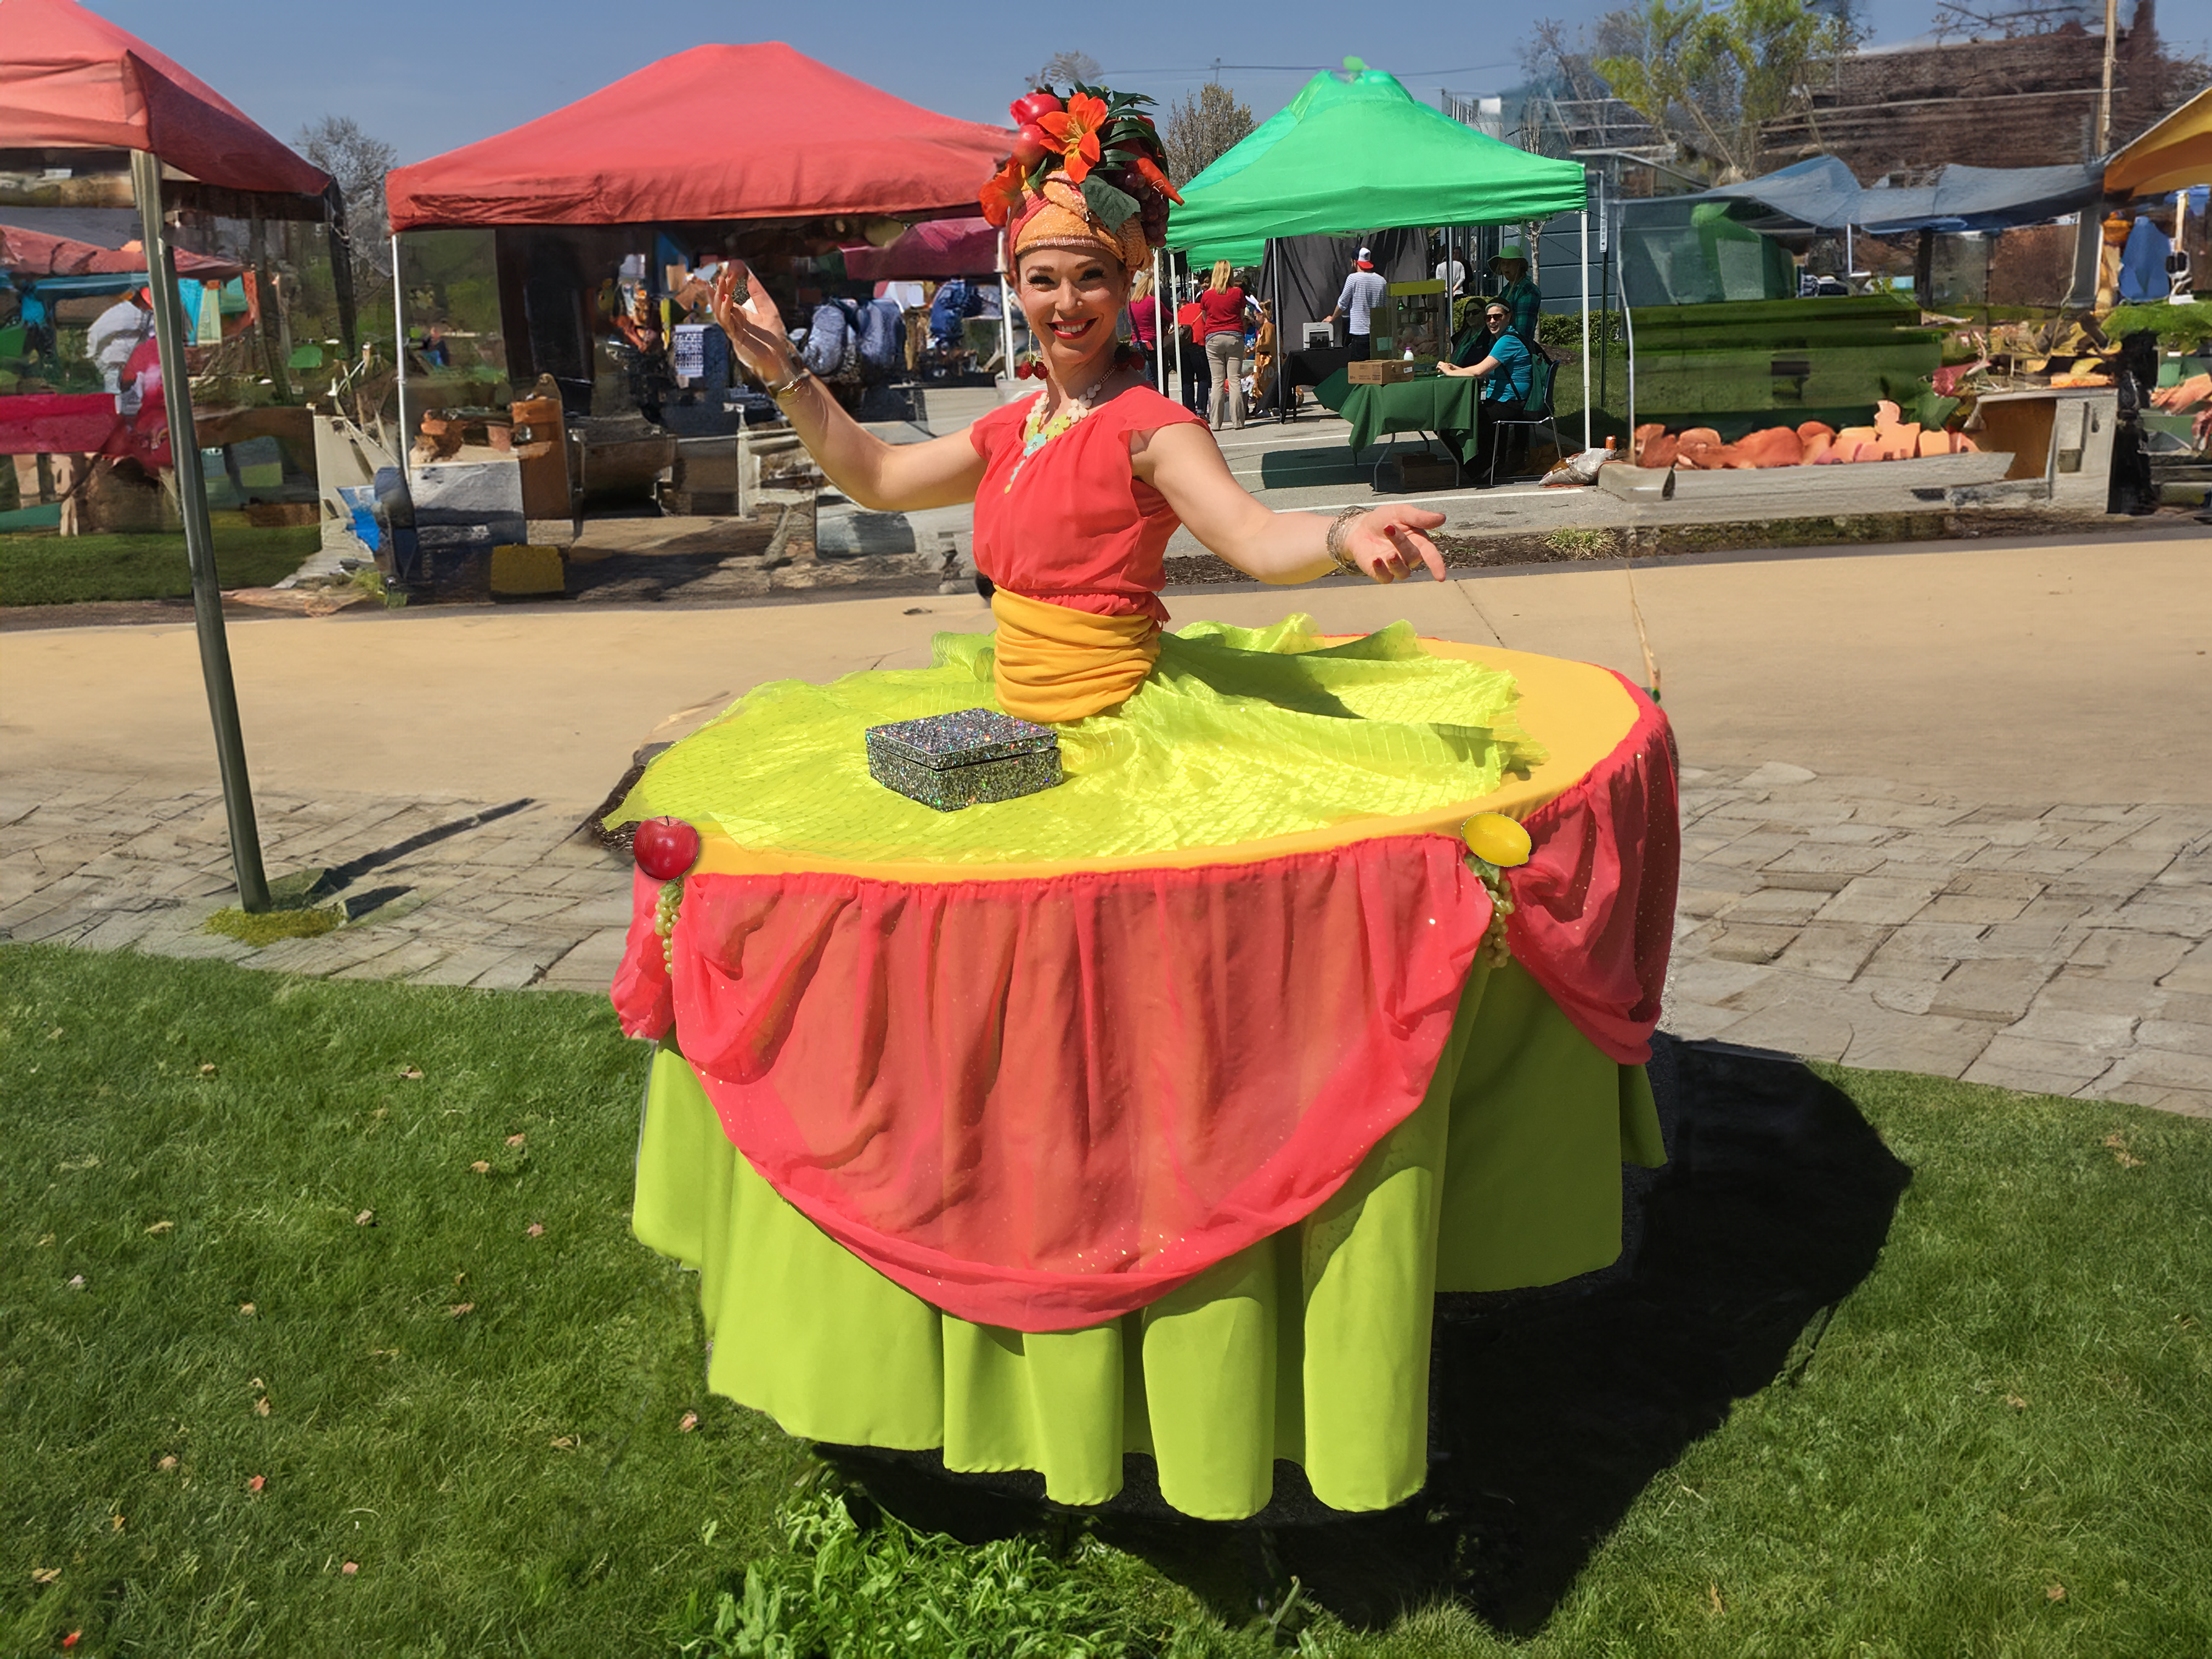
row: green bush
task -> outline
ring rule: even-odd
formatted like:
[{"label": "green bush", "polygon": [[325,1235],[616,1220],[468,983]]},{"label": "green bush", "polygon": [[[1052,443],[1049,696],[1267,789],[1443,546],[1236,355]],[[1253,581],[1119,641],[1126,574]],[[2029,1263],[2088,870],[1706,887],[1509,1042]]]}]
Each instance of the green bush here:
[{"label": "green bush", "polygon": [[[1540,313],[1537,330],[1539,343],[1547,347],[1579,349],[1582,343],[1582,315],[1579,311],[1569,312],[1547,312]],[[1593,346],[1603,343],[1620,343],[1626,337],[1620,313],[1612,311],[1590,313],[1590,337]]]},{"label": "green bush", "polygon": [[2162,302],[2123,304],[2104,319],[2100,326],[2106,337],[2117,343],[2130,334],[2147,331],[2156,334],[2162,343],[2172,347],[2212,341],[2212,303],[2179,305]]}]

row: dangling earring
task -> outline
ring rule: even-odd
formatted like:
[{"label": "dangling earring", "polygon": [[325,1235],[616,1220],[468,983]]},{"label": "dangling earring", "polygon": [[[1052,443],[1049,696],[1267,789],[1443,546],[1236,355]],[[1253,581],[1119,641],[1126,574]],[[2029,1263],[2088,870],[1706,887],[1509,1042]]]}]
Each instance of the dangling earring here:
[{"label": "dangling earring", "polygon": [[1041,354],[1035,354],[1016,365],[1014,373],[1018,379],[1034,378],[1042,380],[1048,378],[1048,371]]}]

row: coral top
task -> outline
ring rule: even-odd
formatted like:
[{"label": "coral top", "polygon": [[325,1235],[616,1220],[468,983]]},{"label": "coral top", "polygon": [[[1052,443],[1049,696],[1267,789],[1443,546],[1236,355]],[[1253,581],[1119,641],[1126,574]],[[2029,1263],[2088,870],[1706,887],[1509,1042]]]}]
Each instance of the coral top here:
[{"label": "coral top", "polygon": [[995,585],[1027,598],[1102,616],[1145,615],[1164,623],[1169,616],[1158,594],[1164,584],[1164,552],[1179,522],[1163,495],[1133,475],[1129,436],[1179,423],[1200,423],[1200,417],[1146,386],[1123,391],[1023,461],[1023,423],[1033,401],[1026,398],[993,410],[969,428],[969,440],[987,465],[975,501],[974,554],[976,568]]}]

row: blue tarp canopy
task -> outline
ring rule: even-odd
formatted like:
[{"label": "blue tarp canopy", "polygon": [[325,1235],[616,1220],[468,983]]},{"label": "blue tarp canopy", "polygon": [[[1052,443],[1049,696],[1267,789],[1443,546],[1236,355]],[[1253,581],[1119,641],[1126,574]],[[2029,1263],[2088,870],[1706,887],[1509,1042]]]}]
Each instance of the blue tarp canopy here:
[{"label": "blue tarp canopy", "polygon": [[[1848,226],[1881,235],[1923,230],[1987,233],[2043,222],[2098,204],[2104,197],[2102,168],[2093,163],[2021,168],[1985,168],[1955,164],[1944,167],[1929,185],[1863,187],[1841,160],[1821,155],[1739,184],[1719,186],[1690,198],[1661,198],[1667,201],[1730,200],[1755,203],[1790,225],[1816,230],[1839,230]],[[1784,228],[1753,219],[1756,228]]]}]

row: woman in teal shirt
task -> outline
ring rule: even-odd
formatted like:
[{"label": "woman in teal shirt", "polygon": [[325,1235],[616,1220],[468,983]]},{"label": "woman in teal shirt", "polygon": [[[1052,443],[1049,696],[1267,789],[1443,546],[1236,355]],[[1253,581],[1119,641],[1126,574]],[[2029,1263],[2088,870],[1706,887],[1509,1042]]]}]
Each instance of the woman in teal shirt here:
[{"label": "woman in teal shirt", "polygon": [[[1494,299],[1486,307],[1483,328],[1469,332],[1449,362],[1437,364],[1440,374],[1457,377],[1473,376],[1484,382],[1480,392],[1481,417],[1478,452],[1468,470],[1470,477],[1479,473],[1486,481],[1493,472],[1489,459],[1498,419],[1516,419],[1525,414],[1533,383],[1533,357],[1529,348],[1510,325],[1511,313],[1504,302]],[[1525,428],[1510,428],[1504,431],[1525,437]]]}]

